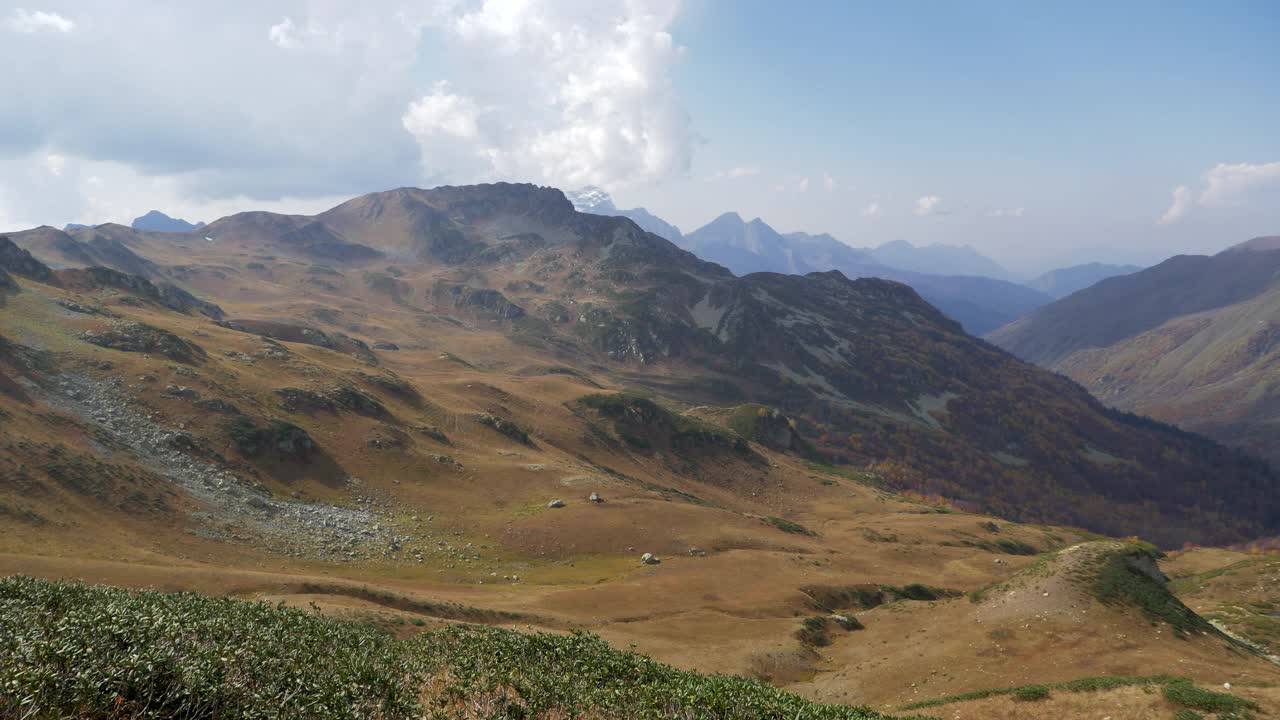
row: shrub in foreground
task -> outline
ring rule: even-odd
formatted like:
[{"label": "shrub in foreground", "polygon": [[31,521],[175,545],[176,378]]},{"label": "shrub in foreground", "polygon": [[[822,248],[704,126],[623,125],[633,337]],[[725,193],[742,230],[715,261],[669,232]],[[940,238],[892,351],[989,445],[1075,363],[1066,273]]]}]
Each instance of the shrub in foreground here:
[{"label": "shrub in foreground", "polygon": [[591,634],[527,634],[489,627],[453,625],[400,641],[369,624],[349,623],[286,607],[183,593],[170,594],[8,577],[0,580],[0,718],[49,718],[163,720],[371,719],[375,720],[515,718],[541,718],[751,720],[803,718],[807,720],[874,720],[884,717],[866,708],[818,704],[749,679],[679,670],[634,653],[618,651]]}]

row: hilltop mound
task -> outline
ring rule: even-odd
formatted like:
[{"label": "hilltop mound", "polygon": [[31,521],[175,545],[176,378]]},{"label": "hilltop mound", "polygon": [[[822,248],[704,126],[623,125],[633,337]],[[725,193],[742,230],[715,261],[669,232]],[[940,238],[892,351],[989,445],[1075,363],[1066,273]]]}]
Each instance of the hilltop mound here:
[{"label": "hilltop mound", "polygon": [[977,618],[985,622],[1017,621],[1035,617],[1051,616],[1071,622],[1087,622],[1089,606],[1098,604],[1142,613],[1148,621],[1164,623],[1176,634],[1217,634],[1211,624],[1185,606],[1168,588],[1169,581],[1156,563],[1161,554],[1150,546],[1112,541],[1101,541],[1071,546],[1052,555],[1000,585],[979,591],[980,605]]}]

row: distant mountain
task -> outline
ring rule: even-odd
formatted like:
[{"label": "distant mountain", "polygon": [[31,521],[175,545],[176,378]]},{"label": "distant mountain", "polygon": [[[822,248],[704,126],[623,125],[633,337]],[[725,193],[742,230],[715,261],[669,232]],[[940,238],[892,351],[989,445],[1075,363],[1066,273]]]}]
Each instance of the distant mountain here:
[{"label": "distant mountain", "polygon": [[1114,265],[1095,262],[1049,271],[1026,283],[1029,287],[1045,293],[1056,299],[1060,299],[1085,288],[1089,287],[1106,278],[1131,274],[1143,268],[1136,265]]},{"label": "distant mountain", "polygon": [[746,222],[737,213],[729,212],[721,215],[697,230],[685,236],[681,246],[702,258],[720,264],[741,275],[757,272],[776,272],[790,274],[803,274],[815,270],[797,258],[789,241],[759,218]]},{"label": "distant mountain", "polygon": [[1015,276],[996,262],[969,246],[935,244],[924,246],[916,246],[904,240],[896,240],[869,250],[869,254],[881,264],[898,269],[930,274],[976,276],[982,276],[1011,281],[1017,280]]},{"label": "distant mountain", "polygon": [[1068,374],[1110,405],[1156,417],[1250,449],[1280,463],[1280,440],[1274,429],[1280,422],[1280,237],[1257,238],[1212,256],[1179,256],[1133,274],[1108,278],[1049,305],[987,336],[991,341],[1025,359]]},{"label": "distant mountain", "polygon": [[48,226],[43,226],[25,231],[10,233],[10,237],[49,264],[57,268],[82,268],[96,266],[106,267],[154,280],[163,277],[156,264],[140,256],[128,245],[134,241],[135,231],[114,223],[106,223],[94,227],[76,230],[70,233]]},{"label": "distant mountain", "polygon": [[96,226],[90,225],[75,223],[67,223],[63,228],[63,232],[69,232],[77,230],[90,229]]},{"label": "distant mountain", "polygon": [[683,237],[682,232],[674,225],[654,215],[644,208],[620,209],[616,207],[610,195],[601,188],[589,186],[578,190],[565,192],[566,197],[579,212],[601,215],[627,217],[633,221],[644,230],[653,233],[678,244]]},{"label": "distant mountain", "polygon": [[133,220],[131,227],[136,230],[170,232],[188,232],[205,226],[204,222],[191,223],[183,219],[173,218],[156,210],[152,210],[144,215]]},{"label": "distant mountain", "polygon": [[846,245],[828,234],[779,233],[759,218],[746,223],[737,213],[727,213],[675,242],[700,257],[722,265],[740,275],[756,272],[799,274],[837,270],[849,278],[876,277],[906,283],[972,334],[981,334],[996,328],[1050,301],[1050,296],[1022,285],[988,277],[935,275],[892,268],[877,261],[871,252]]}]

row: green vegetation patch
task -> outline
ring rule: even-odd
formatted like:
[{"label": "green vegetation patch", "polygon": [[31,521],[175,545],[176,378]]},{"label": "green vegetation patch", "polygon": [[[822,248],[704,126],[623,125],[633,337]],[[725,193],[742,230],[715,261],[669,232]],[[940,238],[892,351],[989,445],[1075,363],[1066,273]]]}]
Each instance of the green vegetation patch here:
[{"label": "green vegetation patch", "polygon": [[1181,637],[1190,632],[1217,632],[1209,622],[1191,610],[1169,591],[1165,584],[1154,578],[1141,568],[1141,563],[1147,561],[1154,567],[1160,551],[1148,546],[1138,546],[1135,551],[1109,553],[1103,556],[1092,589],[1095,596],[1103,603],[1136,606],[1153,622],[1164,621]]},{"label": "green vegetation patch", "polygon": [[902,706],[902,710],[907,711],[956,703],[983,699],[996,696],[1009,695],[1019,699],[1029,700],[1042,699],[1054,690],[1073,692],[1090,692],[1137,685],[1167,685],[1178,682],[1189,682],[1184,678],[1167,675],[1152,675],[1150,676],[1094,676],[1064,682],[1048,684],[1037,684],[980,690],[946,696],[915,702]]},{"label": "green vegetation patch", "polygon": [[727,448],[744,455],[754,455],[745,439],[732,431],[699,419],[675,413],[648,397],[632,392],[622,392],[613,394],[593,394],[582,397],[579,403],[613,420],[617,435],[636,448],[645,449],[663,445],[678,449],[693,449],[713,447]]},{"label": "green vegetation patch", "polygon": [[1014,699],[1020,701],[1037,701],[1047,699],[1050,695],[1050,687],[1040,684],[1033,684],[1017,688],[1012,694]]},{"label": "green vegetation patch", "polygon": [[824,647],[831,644],[830,629],[834,626],[848,632],[864,629],[864,625],[855,617],[849,615],[835,614],[826,616],[811,616],[804,619],[800,628],[795,632],[795,637],[803,643],[813,647]]},{"label": "green vegetation patch", "polygon": [[763,518],[766,523],[784,532],[813,537],[818,534],[798,523],[775,516],[767,516]]},{"label": "green vegetation patch", "polygon": [[1010,538],[1002,537],[994,540],[964,541],[962,545],[978,548],[988,552],[1013,555],[1028,556],[1036,555],[1040,552],[1036,547],[1024,542]]},{"label": "green vegetation patch", "polygon": [[842,610],[855,609],[871,609],[881,605],[901,600],[920,601],[938,601],[962,596],[962,591],[914,583],[903,586],[897,586],[878,584],[867,584],[843,586],[811,585],[799,588],[809,599],[808,604],[810,608],[830,613],[837,613]]},{"label": "green vegetation patch", "polygon": [[371,624],[345,622],[281,606],[181,593],[171,594],[8,577],[0,581],[0,717],[134,718],[140,720],[358,719],[575,718],[655,720],[678,717],[718,720],[801,718],[808,720],[876,720],[886,717],[865,707],[818,704],[750,679],[679,670],[632,652],[617,651],[592,634],[526,634],[495,628],[455,624],[400,641]]},{"label": "green vegetation patch", "polygon": [[1252,711],[1261,710],[1255,702],[1231,694],[1207,690],[1198,687],[1188,680],[1178,680],[1167,685],[1163,691],[1164,697],[1171,702],[1190,708],[1221,715],[1229,713],[1238,715]]}]

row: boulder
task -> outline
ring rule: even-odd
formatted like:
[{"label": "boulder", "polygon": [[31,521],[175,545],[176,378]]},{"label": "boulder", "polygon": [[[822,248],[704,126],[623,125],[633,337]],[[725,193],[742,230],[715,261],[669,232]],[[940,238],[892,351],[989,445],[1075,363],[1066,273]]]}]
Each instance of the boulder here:
[{"label": "boulder", "polygon": [[647,552],[642,555],[640,560],[642,564],[650,565],[654,565],[658,564],[662,561],[651,553],[647,553]]},{"label": "boulder", "polygon": [[566,506],[566,503],[560,499],[556,499],[549,502],[548,505],[549,508],[562,508]]}]

